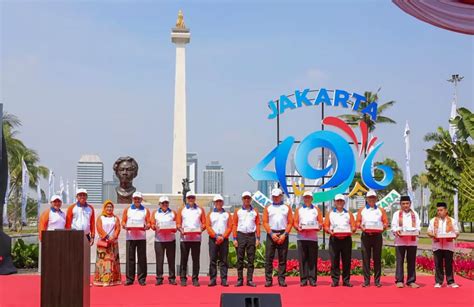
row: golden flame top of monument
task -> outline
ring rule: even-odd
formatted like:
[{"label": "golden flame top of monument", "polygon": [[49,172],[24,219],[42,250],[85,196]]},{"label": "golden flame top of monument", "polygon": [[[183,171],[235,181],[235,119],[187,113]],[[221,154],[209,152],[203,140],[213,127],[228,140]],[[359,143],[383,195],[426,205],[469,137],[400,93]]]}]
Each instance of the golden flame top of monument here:
[{"label": "golden flame top of monument", "polygon": [[178,13],[178,17],[176,23],[176,28],[181,29],[185,29],[186,27],[184,22],[184,18],[182,10],[180,9]]}]

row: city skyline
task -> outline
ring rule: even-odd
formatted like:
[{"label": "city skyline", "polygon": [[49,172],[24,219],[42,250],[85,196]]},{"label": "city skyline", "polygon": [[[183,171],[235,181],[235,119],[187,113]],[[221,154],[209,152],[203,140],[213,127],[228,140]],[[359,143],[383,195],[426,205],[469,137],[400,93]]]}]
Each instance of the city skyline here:
[{"label": "city skyline", "polygon": [[[376,127],[376,135],[385,143],[378,160],[392,156],[401,167],[404,162],[403,128],[406,120],[410,122],[412,142],[412,175],[424,170],[425,150],[431,145],[422,141],[423,136],[441,126],[447,129],[453,85],[445,81],[454,73],[464,75],[458,94],[460,107],[473,105],[473,43],[471,37],[432,27],[406,15],[390,3],[363,2],[341,6],[319,2],[296,9],[289,4],[279,3],[270,7],[260,3],[238,6],[230,4],[188,4],[182,6],[187,24],[193,31],[193,42],[187,50],[188,122],[188,149],[198,152],[201,161],[219,160],[226,168],[225,190],[229,195],[252,189],[257,185],[246,173],[275,145],[275,123],[266,119],[268,101],[296,89],[327,87],[342,88],[359,92],[381,88],[381,103],[394,99],[398,103],[386,114],[395,119],[397,124]],[[173,89],[174,81],[174,47],[169,41],[170,27],[174,24],[179,5],[150,3],[132,6],[125,3],[109,5],[94,3],[87,4],[17,3],[3,3],[1,99],[7,112],[17,115],[24,122],[19,135],[27,145],[38,151],[42,164],[54,170],[58,177],[74,178],[76,160],[84,153],[96,153],[103,158],[105,178],[111,178],[113,161],[117,156],[130,155],[137,159],[140,166],[139,174],[134,183],[141,192],[153,191],[157,182],[162,182],[164,191],[171,191]],[[293,134],[298,137],[319,128],[319,108],[294,111],[282,120],[282,137]],[[282,18],[290,14],[301,16],[299,23],[281,23]],[[255,34],[254,27],[263,20],[266,35]],[[227,16],[226,21],[216,26],[213,16]],[[314,23],[313,11],[324,11],[318,23]],[[301,128],[294,122],[310,122]],[[302,42],[302,48],[294,48],[295,42]],[[429,117],[419,118],[425,112],[431,112]],[[52,145],[59,141],[64,150]],[[336,13],[339,18],[336,24],[332,18]],[[42,180],[42,189],[48,185]],[[366,15],[372,17],[354,19]]]}]

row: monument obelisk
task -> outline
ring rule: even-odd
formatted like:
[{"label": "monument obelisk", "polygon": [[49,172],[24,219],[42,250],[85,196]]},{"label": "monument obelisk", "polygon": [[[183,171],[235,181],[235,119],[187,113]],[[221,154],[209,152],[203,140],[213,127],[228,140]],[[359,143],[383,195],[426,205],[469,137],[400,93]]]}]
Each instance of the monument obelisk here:
[{"label": "monument obelisk", "polygon": [[182,189],[182,180],[187,177],[186,170],[186,154],[187,150],[186,143],[186,96],[185,69],[186,65],[185,60],[185,56],[186,44],[190,42],[190,30],[185,25],[182,11],[180,10],[178,14],[178,17],[175,28],[172,28],[171,37],[172,42],[176,45],[175,81],[174,119],[173,146],[172,190],[172,194],[178,194]]}]

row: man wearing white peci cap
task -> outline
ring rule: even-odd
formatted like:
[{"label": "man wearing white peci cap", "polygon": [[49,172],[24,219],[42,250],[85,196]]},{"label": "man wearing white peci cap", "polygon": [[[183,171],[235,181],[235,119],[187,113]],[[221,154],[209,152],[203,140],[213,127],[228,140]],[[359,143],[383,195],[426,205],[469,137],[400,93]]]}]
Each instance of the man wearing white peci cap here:
[{"label": "man wearing white peci cap", "polygon": [[323,222],[323,217],[320,209],[312,204],[313,200],[313,193],[309,191],[305,191],[303,194],[303,205],[295,210],[294,221],[294,228],[298,231],[297,240],[300,268],[300,286],[307,286],[309,280],[310,286],[316,286],[317,277],[316,266],[316,261],[318,257],[318,231],[322,228]]},{"label": "man wearing white peci cap", "polygon": [[93,245],[95,236],[95,215],[93,207],[87,203],[87,189],[78,188],[76,192],[76,196],[77,202],[69,207],[67,211],[65,229],[83,230],[91,246]]},{"label": "man wearing white peci cap", "polygon": [[352,246],[352,241],[351,234],[356,231],[356,224],[352,213],[345,209],[345,197],[341,194],[337,194],[334,199],[334,208],[327,213],[324,226],[326,232],[330,235],[329,246],[329,250],[331,261],[331,274],[332,282],[331,286],[335,287],[339,286],[340,275],[340,263],[342,258],[342,272],[343,286],[348,287],[352,287],[350,280],[350,270]]},{"label": "man wearing white peci cap", "polygon": [[122,217],[122,226],[126,231],[126,279],[125,286],[132,285],[135,279],[136,257],[138,258],[138,263],[137,278],[140,285],[145,287],[146,283],[147,271],[146,244],[146,232],[151,226],[149,210],[142,205],[143,198],[141,192],[133,192],[132,199],[133,203],[128,207],[124,209]]},{"label": "man wearing white peci cap", "polygon": [[265,287],[272,287],[273,264],[273,260],[275,256],[275,252],[278,251],[278,282],[281,287],[286,287],[287,285],[285,281],[287,256],[289,243],[289,234],[293,225],[293,219],[291,207],[283,203],[283,193],[281,189],[277,188],[272,190],[272,203],[265,207],[263,213],[263,225],[267,233],[266,242],[265,276],[266,280]]},{"label": "man wearing white peci cap", "polygon": [[259,214],[256,208],[252,207],[251,203],[252,201],[252,194],[248,191],[242,192],[242,207],[234,210],[233,219],[233,242],[234,246],[237,250],[237,271],[238,277],[236,287],[240,287],[244,284],[243,279],[244,259],[247,255],[247,286],[256,287],[256,285],[253,281],[254,263],[256,248],[259,244],[260,232],[260,221]]},{"label": "man wearing white peci cap", "polygon": [[62,198],[58,195],[52,195],[50,202],[51,206],[49,210],[46,210],[41,214],[38,225],[39,237],[40,242],[42,238],[42,231],[61,229],[65,229],[66,217],[65,213],[61,210],[62,202]]},{"label": "man wearing white peci cap", "polygon": [[229,243],[228,238],[232,230],[232,221],[231,214],[223,209],[224,201],[222,195],[216,195],[213,200],[214,202],[214,209],[207,214],[206,226],[209,237],[209,252],[210,262],[209,271],[210,281],[209,286],[216,286],[217,272],[217,262],[219,261],[221,285],[227,288],[228,256]]},{"label": "man wearing white peci cap", "polygon": [[[156,260],[156,285],[163,285],[163,273],[164,257],[165,253],[168,261],[169,279],[169,284],[176,285],[175,263],[176,245],[175,235],[176,231],[176,219],[177,213],[169,208],[169,198],[166,196],[161,196],[159,200],[159,208],[151,213],[151,227],[155,232],[155,245],[154,243]],[[160,228],[168,225],[168,227],[162,229]],[[174,224],[174,228],[169,226]]]}]

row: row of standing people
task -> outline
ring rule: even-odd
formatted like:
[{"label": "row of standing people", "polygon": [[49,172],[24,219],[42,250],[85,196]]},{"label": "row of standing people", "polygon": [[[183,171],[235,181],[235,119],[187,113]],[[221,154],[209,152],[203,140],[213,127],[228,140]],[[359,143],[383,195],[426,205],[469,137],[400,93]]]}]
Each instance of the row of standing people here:
[{"label": "row of standing people", "polygon": [[[140,285],[145,285],[147,273],[146,244],[146,229],[155,230],[156,285],[163,284],[164,255],[168,259],[169,283],[176,286],[175,258],[176,250],[175,232],[180,232],[180,285],[187,286],[187,265],[190,252],[192,260],[192,285],[199,286],[201,234],[206,229],[209,235],[210,279],[209,287],[217,285],[217,265],[219,267],[222,286],[227,286],[228,252],[230,235],[237,252],[237,286],[244,286],[244,261],[247,260],[246,286],[254,287],[253,274],[256,247],[260,244],[260,218],[257,209],[251,206],[251,192],[242,193],[242,207],[231,214],[223,209],[223,198],[219,195],[214,198],[214,208],[206,215],[205,210],[196,204],[196,194],[187,193],[186,204],[176,212],[170,209],[168,197],[161,197],[159,207],[151,213],[142,204],[142,195],[137,191],[133,196],[133,204],[124,210],[121,219],[114,214],[114,204],[110,201],[105,202],[100,216],[95,222],[94,209],[87,202],[87,191],[80,188],[77,192],[77,202],[69,207],[65,215],[61,210],[61,198],[53,195],[51,208],[42,214],[39,225],[39,235],[41,240],[42,231],[62,228],[84,230],[92,246],[96,230],[99,236],[94,284],[102,286],[120,284],[121,280],[117,238],[122,227],[126,232],[126,285],[132,285],[135,279],[136,262],[138,262],[137,278]],[[262,218],[266,236],[265,287],[272,287],[273,259],[278,253],[278,285],[287,287],[285,280],[289,235],[292,228],[297,229],[297,242],[300,267],[300,286],[316,286],[317,278],[316,261],[318,257],[318,228],[322,228],[330,235],[329,246],[332,286],[339,286],[341,276],[340,263],[342,259],[342,285],[350,288],[350,268],[352,245],[352,235],[359,227],[362,231],[361,240],[364,280],[363,287],[370,286],[370,264],[372,259],[374,267],[374,284],[380,288],[382,232],[389,227],[386,212],[376,205],[377,197],[375,191],[369,191],[366,196],[366,205],[358,211],[356,218],[345,209],[345,197],[340,194],[335,196],[334,205],[323,220],[322,212],[314,205],[312,193],[306,191],[303,196],[304,203],[293,213],[290,206],[283,203],[283,192],[275,188],[272,192],[272,203],[264,208]],[[403,229],[421,230],[419,216],[412,210],[410,198],[405,196],[401,200],[401,209],[393,215],[391,229],[395,236],[397,263],[395,280],[397,287],[404,287],[404,262],[407,261],[407,286],[417,289],[415,270],[417,236],[400,236]],[[430,221],[428,235],[433,238],[433,246],[435,261],[435,287],[442,287],[445,272],[448,286],[455,287],[452,265],[454,244],[452,239],[438,239],[436,234],[451,232],[459,234],[457,222],[448,216],[445,203],[439,203],[437,216]],[[174,229],[163,229],[159,226],[175,223]],[[368,231],[375,223],[381,226],[377,231]],[[143,225],[139,228],[129,227],[129,225]]]}]

